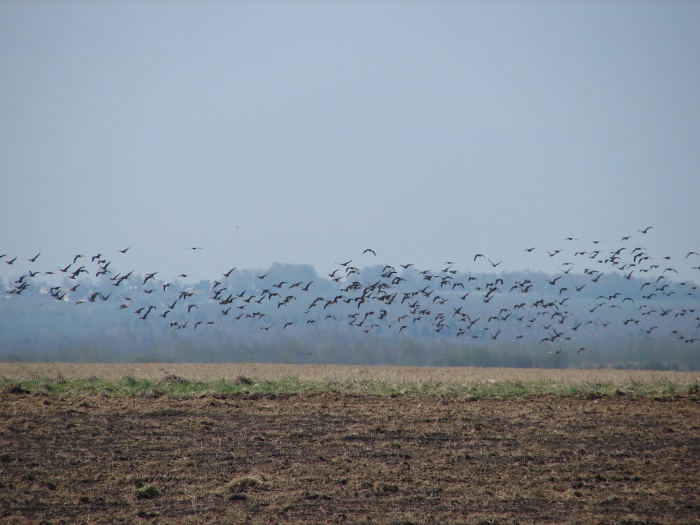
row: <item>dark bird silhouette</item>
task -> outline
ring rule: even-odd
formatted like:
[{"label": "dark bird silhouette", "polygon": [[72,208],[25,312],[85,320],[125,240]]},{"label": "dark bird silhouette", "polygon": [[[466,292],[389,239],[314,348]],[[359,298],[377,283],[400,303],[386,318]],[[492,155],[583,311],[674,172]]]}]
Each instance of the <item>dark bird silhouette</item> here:
[{"label": "dark bird silhouette", "polygon": [[130,248],[131,247],[127,247],[127,248],[119,250],[118,251],[123,254],[125,254]]},{"label": "dark bird silhouette", "polygon": [[36,262],[36,261],[41,253],[41,252],[39,253],[35,256],[33,258],[27,259],[31,262]]},{"label": "dark bird silhouette", "polygon": [[371,253],[376,256],[376,252],[372,249],[368,248],[363,251],[363,254],[367,253]]},{"label": "dark bird silhouette", "polygon": [[640,233],[645,234],[653,227],[651,226],[649,226],[642,230],[638,230]]}]

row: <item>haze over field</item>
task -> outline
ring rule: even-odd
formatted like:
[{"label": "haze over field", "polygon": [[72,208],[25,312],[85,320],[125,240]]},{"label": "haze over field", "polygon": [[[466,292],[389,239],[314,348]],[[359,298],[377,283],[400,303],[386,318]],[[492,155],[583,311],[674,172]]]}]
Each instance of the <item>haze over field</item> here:
[{"label": "haze over field", "polygon": [[[448,261],[439,269],[421,269],[409,264],[356,267],[351,259],[340,263],[329,274],[319,275],[311,265],[274,264],[262,271],[233,267],[209,280],[189,282],[187,273],[172,281],[162,279],[159,271],[143,273],[134,268],[124,267],[122,257],[132,250],[125,247],[114,257],[76,255],[54,271],[45,269],[41,252],[30,258],[20,277],[0,284],[0,360],[45,361],[255,361],[419,365],[461,365],[539,367],[606,367],[700,370],[700,324],[698,286],[692,281],[679,281],[669,258],[650,256],[644,248],[628,246],[628,238],[615,250],[548,251],[547,256],[561,261],[556,275],[539,272],[464,273]],[[0,260],[18,269],[25,262],[2,254]],[[502,264],[478,253],[473,262],[484,260],[494,269]],[[700,253],[689,252],[687,260],[700,260]],[[371,248],[361,254],[377,258]]]},{"label": "haze over field", "polygon": [[[213,278],[231,267],[265,269],[274,263],[311,264],[322,276],[350,258],[359,266],[376,263],[364,250],[372,247],[381,263],[437,269],[452,260],[461,271],[490,271],[487,261],[473,256],[484,252],[502,271],[537,270],[556,272],[561,262],[546,252],[566,248],[566,237],[575,237],[581,248],[615,250],[624,235],[657,257],[670,256],[679,279],[698,279],[697,261],[684,259],[689,251],[700,251],[700,149],[700,63],[700,5],[691,2],[525,3],[447,2],[303,3],[257,2],[218,3],[4,2],[0,6],[0,251],[25,263],[41,251],[41,263],[54,270],[80,253],[116,258],[122,248],[124,265],[171,280],[184,272],[194,281]],[[16,268],[0,262],[0,277],[17,278]],[[647,236],[638,231],[653,225]]]}]

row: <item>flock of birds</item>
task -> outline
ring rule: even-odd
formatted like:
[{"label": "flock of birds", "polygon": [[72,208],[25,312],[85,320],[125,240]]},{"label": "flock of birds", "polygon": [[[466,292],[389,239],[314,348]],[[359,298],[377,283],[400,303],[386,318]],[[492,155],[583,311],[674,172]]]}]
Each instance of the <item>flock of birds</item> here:
[{"label": "flock of birds", "polygon": [[[31,289],[64,304],[108,303],[142,321],[158,320],[174,330],[196,330],[228,323],[245,323],[249,329],[290,331],[342,324],[345,328],[362,333],[372,333],[402,337],[442,336],[489,341],[535,339],[554,354],[568,348],[585,352],[587,338],[609,334],[629,333],[643,337],[653,337],[671,326],[664,335],[684,344],[699,344],[698,287],[691,281],[678,282],[670,257],[652,258],[643,246],[635,246],[636,238],[648,234],[650,226],[635,234],[622,237],[613,250],[598,241],[588,242],[586,250],[546,249],[546,256],[559,259],[559,272],[536,282],[529,278],[484,273],[472,274],[460,272],[452,260],[436,271],[415,268],[414,264],[359,266],[346,259],[324,277],[296,280],[272,270],[260,273],[228,267],[206,289],[160,280],[158,271],[138,275],[132,270],[120,273],[109,257],[100,253],[89,256],[78,254],[62,266],[46,271],[28,269],[6,285],[5,299],[28,294]],[[477,252],[470,263],[484,265],[491,273],[502,263]],[[61,285],[50,286],[40,281],[50,274],[64,277]],[[2,253],[0,264],[17,265],[21,258]],[[691,250],[684,258],[690,265],[700,261],[700,253]],[[623,290],[605,291],[611,283],[627,283]],[[361,254],[365,258],[378,258],[375,250],[368,248]],[[33,266],[39,264],[41,253],[26,259]],[[129,247],[113,251],[115,256],[127,254]],[[533,253],[538,247],[523,248],[524,252]],[[569,237],[565,240],[573,245],[577,239]]]}]

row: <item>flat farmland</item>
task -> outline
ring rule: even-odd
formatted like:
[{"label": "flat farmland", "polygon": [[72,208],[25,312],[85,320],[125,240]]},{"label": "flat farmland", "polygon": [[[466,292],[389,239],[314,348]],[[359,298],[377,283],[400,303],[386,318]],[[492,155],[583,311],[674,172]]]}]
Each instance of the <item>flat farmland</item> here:
[{"label": "flat farmland", "polygon": [[[125,365],[2,363],[0,375],[0,523],[420,523],[598,523],[605,524],[698,523],[700,516],[700,398],[697,373],[355,367],[240,364],[129,364]],[[123,382],[146,386],[136,395],[116,394],[105,385]],[[293,391],[268,389],[290,377],[297,378]],[[189,394],[183,388],[205,385]]]},{"label": "flat farmland", "polygon": [[700,381],[700,372],[646,371],[627,370],[623,371],[602,369],[592,370],[525,369],[515,368],[355,366],[351,365],[301,365],[258,363],[220,363],[212,364],[190,363],[129,363],[119,364],[97,363],[32,363],[9,362],[0,364],[0,378],[25,379],[39,378],[72,380],[98,378],[113,380],[128,376],[140,379],[158,380],[169,374],[193,381],[234,380],[241,376],[259,380],[277,380],[293,376],[306,381],[358,380],[381,381],[398,384],[416,382],[460,383],[474,385],[498,382],[519,382],[530,383],[542,381],[552,384],[596,384],[619,385],[630,383],[653,383],[665,381],[681,384],[693,384]]}]

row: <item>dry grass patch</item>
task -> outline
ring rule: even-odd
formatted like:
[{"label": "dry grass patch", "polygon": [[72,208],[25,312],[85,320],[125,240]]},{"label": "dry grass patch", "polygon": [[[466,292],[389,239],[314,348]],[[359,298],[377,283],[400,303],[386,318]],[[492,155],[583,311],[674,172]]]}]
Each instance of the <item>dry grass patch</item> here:
[{"label": "dry grass patch", "polygon": [[262,476],[250,476],[245,476],[234,479],[226,484],[226,491],[233,493],[242,493],[257,490],[265,490],[269,489],[269,485]]},{"label": "dry grass patch", "polygon": [[318,391],[365,395],[400,396],[404,395],[464,397],[474,400],[488,396],[581,395],[592,400],[608,395],[631,396],[641,395],[663,399],[679,395],[697,395],[700,379],[700,372],[617,371],[613,370],[557,370],[490,368],[368,367],[319,365],[239,364],[142,364],[0,363],[0,390],[14,394],[41,393],[68,396],[101,395],[192,396],[232,394],[275,395]]},{"label": "dry grass patch", "polygon": [[0,363],[0,378],[25,380],[30,379],[73,380],[96,378],[114,380],[129,376],[136,379],[159,380],[173,376],[191,381],[204,381],[225,380],[233,383],[237,381],[246,382],[271,381],[291,377],[304,381],[381,381],[397,385],[419,382],[454,383],[477,385],[503,383],[517,383],[547,382],[563,386],[575,383],[624,385],[637,382],[644,383],[669,381],[684,384],[700,383],[700,372],[585,370],[449,367],[400,367],[378,366],[257,364],[252,363],[224,364],[173,363],[119,364],[93,363],[15,363]]}]

